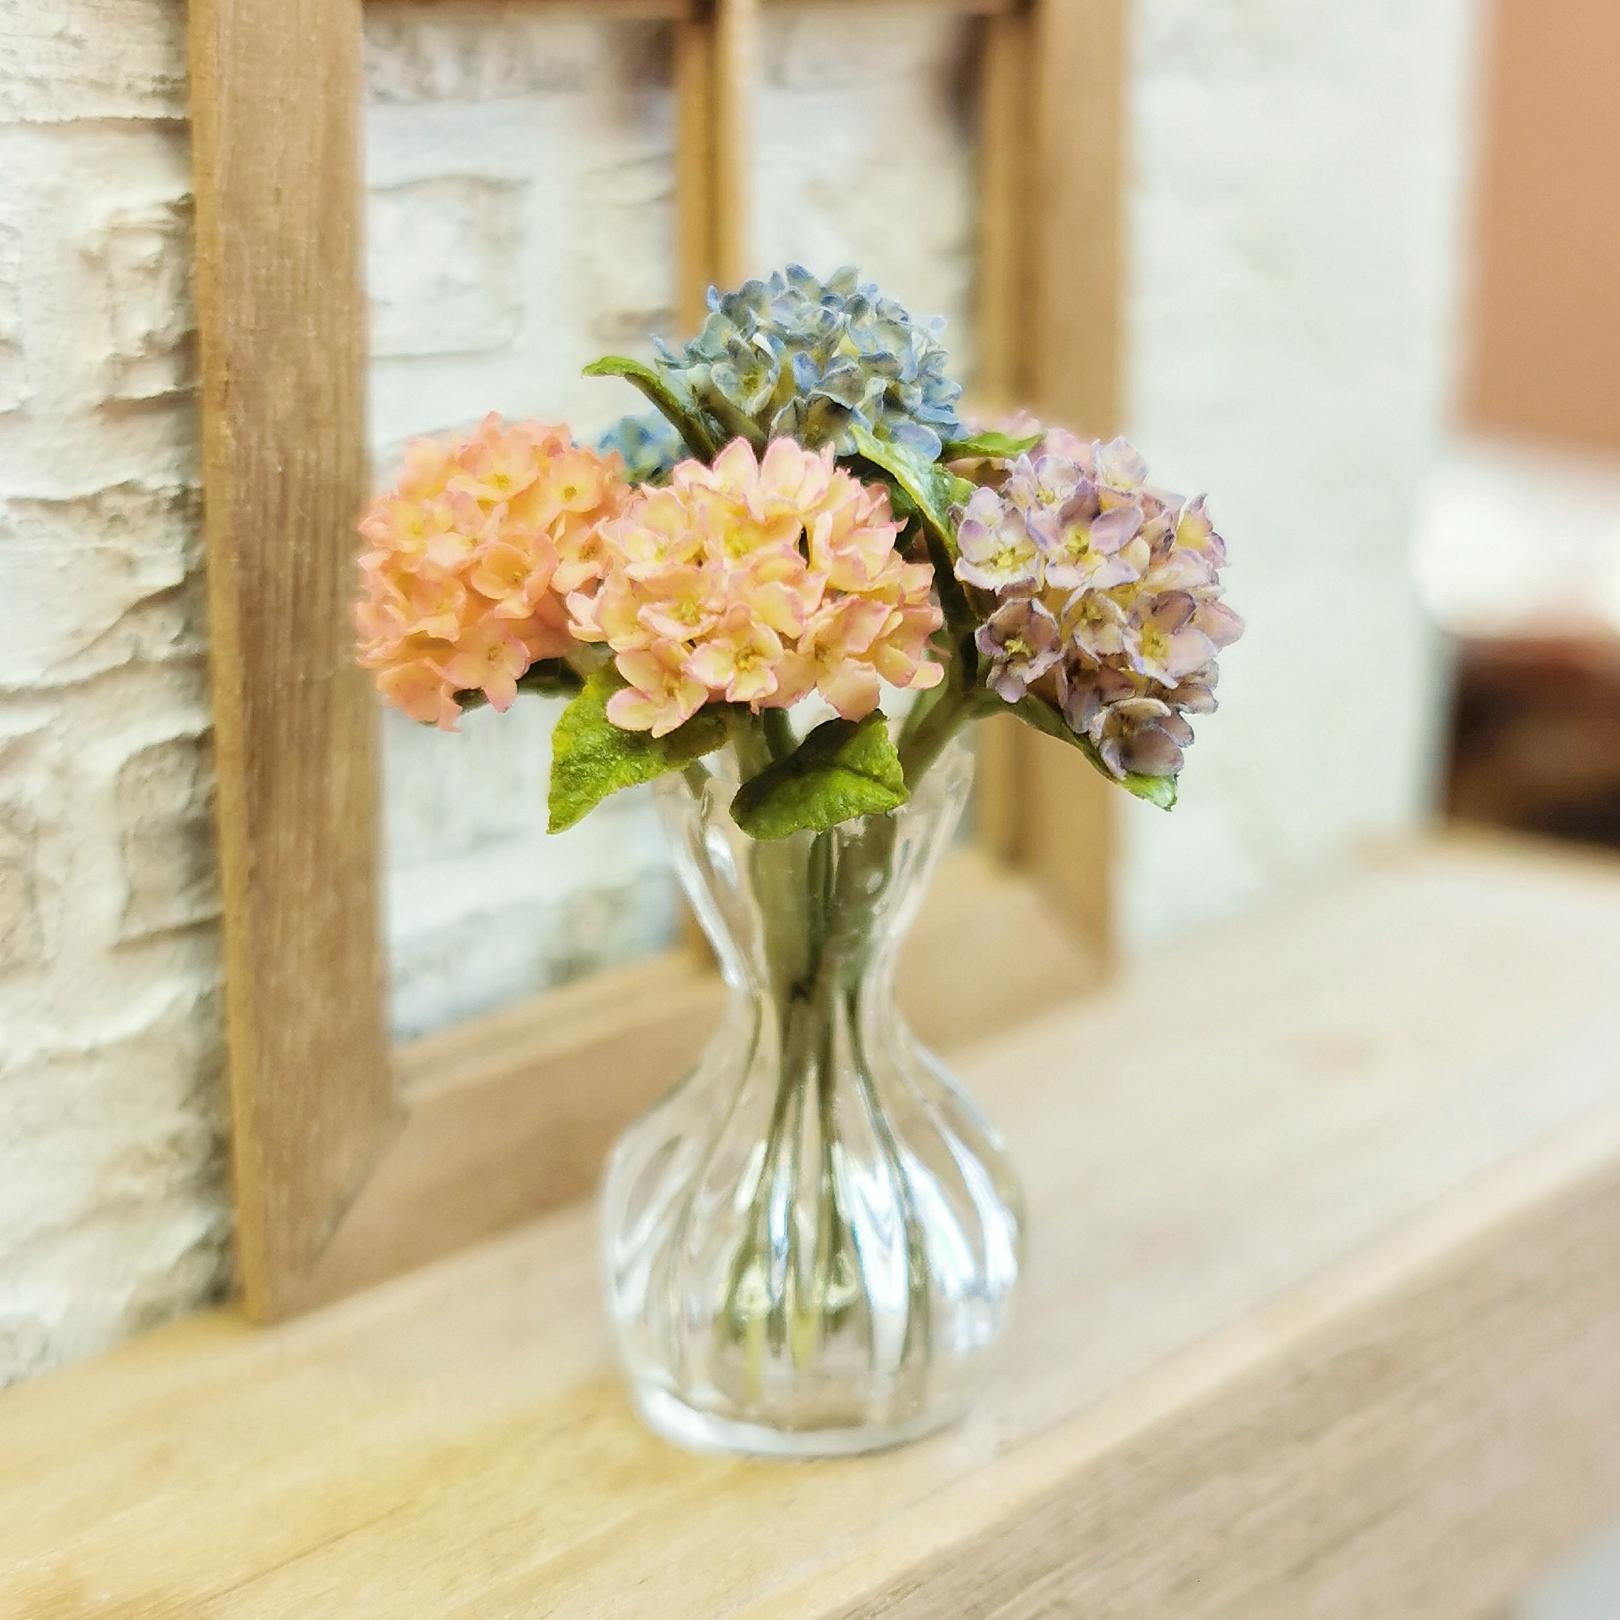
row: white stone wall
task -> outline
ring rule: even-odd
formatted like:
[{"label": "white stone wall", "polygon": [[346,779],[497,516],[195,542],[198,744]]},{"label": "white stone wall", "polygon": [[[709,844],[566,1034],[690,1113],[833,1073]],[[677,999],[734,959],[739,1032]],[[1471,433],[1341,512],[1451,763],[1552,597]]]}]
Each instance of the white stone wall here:
[{"label": "white stone wall", "polygon": [[[672,331],[674,277],[672,36],[667,26],[644,22],[614,24],[511,5],[381,7],[368,14],[366,140],[368,280],[372,312],[371,424],[380,477],[408,436],[462,426],[489,411],[567,421],[584,437],[640,404],[626,384],[580,377],[581,366],[608,350],[648,353],[648,333]],[[445,1023],[603,965],[655,950],[673,935],[679,908],[647,795],[625,795],[561,840],[544,835],[544,801],[555,703],[526,699],[505,716],[481,712],[453,739],[389,715],[385,726],[386,890],[395,1030],[404,1035]]]},{"label": "white stone wall", "polygon": [[1249,632],[1222,660],[1221,713],[1199,722],[1179,808],[1169,817],[1128,805],[1121,889],[1126,930],[1139,943],[1231,910],[1317,874],[1363,844],[1413,825],[1431,800],[1441,672],[1434,637],[1415,600],[1411,562],[1423,482],[1441,447],[1457,345],[1477,7],[1474,0],[1363,0],[1355,6],[1311,6],[1285,0],[1138,0],[1133,12],[1127,427],[1165,483],[1207,491],[1234,558],[1227,582]]},{"label": "white stone wall", "polygon": [[208,716],[199,563],[182,0],[10,0],[0,5],[0,1384],[58,1359],[91,1351],[207,1294],[221,1280],[228,1225],[224,1193],[217,913],[209,816]]}]

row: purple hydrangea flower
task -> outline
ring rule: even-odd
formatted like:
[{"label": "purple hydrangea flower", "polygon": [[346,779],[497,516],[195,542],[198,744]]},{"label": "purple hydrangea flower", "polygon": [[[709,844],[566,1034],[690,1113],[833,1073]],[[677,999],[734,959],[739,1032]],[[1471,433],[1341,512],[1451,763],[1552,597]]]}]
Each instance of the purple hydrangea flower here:
[{"label": "purple hydrangea flower", "polygon": [[1056,428],[1030,453],[999,464],[999,480],[978,489],[958,513],[960,557],[955,572],[984,618],[974,640],[987,665],[985,683],[1007,701],[1019,701],[1044,675],[1054,670],[1057,705],[1070,729],[1087,739],[1112,775],[1174,776],[1193,735],[1185,715],[1213,711],[1217,653],[1240,636],[1243,622],[1222,599],[1220,577],[1227,551],[1201,496],[1189,501],[1151,489],[1143,460],[1126,441],[1088,442]]},{"label": "purple hydrangea flower", "polygon": [[1158,596],[1139,598],[1126,639],[1126,653],[1133,670],[1171,687],[1187,675],[1211,662],[1217,651],[1214,641],[1194,624],[1198,604],[1188,592],[1168,592]]},{"label": "purple hydrangea flower", "polygon": [[1032,684],[1056,665],[1062,652],[1062,632],[1056,619],[1042,603],[1028,597],[1011,599],[1000,606],[976,632],[975,643],[981,655],[989,661],[988,686],[1007,703],[1018,703]]},{"label": "purple hydrangea flower", "polygon": [[1039,585],[1039,552],[1028,532],[1021,513],[1002,502],[994,490],[984,488],[976,491],[964,510],[956,530],[959,553],[955,566],[957,579],[987,591],[1000,593],[1033,591]]}]

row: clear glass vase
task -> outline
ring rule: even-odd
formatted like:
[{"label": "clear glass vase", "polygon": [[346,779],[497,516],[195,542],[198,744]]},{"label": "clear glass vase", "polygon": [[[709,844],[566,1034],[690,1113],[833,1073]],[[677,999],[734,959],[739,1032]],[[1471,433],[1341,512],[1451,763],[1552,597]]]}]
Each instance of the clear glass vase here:
[{"label": "clear glass vase", "polygon": [[972,1398],[1006,1324],[1020,1260],[1022,1216],[1018,1187],[999,1139],[942,1066],[915,1041],[894,1005],[895,954],[966,800],[972,756],[952,743],[898,812],[765,844],[742,835],[728,814],[736,767],[663,779],[657,794],[684,882],[717,953],[730,993],[725,1019],[691,1075],[623,1135],[612,1156],[603,1195],[604,1245],[611,1319],[639,1406],[652,1427],[686,1445],[780,1455],[839,1455],[905,1443],[955,1418]]}]

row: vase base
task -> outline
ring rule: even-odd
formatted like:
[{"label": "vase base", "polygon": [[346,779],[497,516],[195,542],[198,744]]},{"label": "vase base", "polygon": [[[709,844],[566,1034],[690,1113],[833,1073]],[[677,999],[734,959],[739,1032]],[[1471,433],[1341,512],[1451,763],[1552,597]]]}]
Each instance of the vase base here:
[{"label": "vase base", "polygon": [[962,1415],[963,1407],[926,1410],[903,1422],[842,1427],[789,1429],[725,1418],[694,1408],[663,1389],[636,1389],[635,1400],[642,1419],[662,1437],[690,1450],[795,1459],[833,1458],[886,1450],[909,1444],[950,1425]]}]

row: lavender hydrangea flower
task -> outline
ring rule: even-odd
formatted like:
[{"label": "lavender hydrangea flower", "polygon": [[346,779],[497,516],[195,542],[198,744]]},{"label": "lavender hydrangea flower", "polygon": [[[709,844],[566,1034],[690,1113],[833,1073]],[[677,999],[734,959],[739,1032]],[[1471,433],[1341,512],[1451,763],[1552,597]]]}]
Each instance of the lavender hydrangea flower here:
[{"label": "lavender hydrangea flower", "polygon": [[1062,430],[1048,430],[1034,451],[997,465],[958,514],[958,575],[983,619],[974,641],[986,663],[985,684],[1011,702],[1032,691],[1052,704],[1115,778],[1175,776],[1193,733],[1185,716],[1215,709],[1216,655],[1240,636],[1243,622],[1223,600],[1219,575],[1227,551],[1201,497],[1188,502],[1150,488],[1143,460],[1124,439],[1088,443]]},{"label": "lavender hydrangea flower", "polygon": [[991,489],[979,489],[970,499],[958,523],[957,538],[959,553],[954,570],[958,579],[987,591],[1003,593],[1036,589],[1040,579],[1040,554],[1021,513],[1003,503]]},{"label": "lavender hydrangea flower", "polygon": [[1058,684],[1061,710],[1070,729],[1092,741],[1105,768],[1118,779],[1130,774],[1173,777],[1184,763],[1182,750],[1192,741],[1192,729],[1184,717],[1175,692],[1154,689],[1149,681],[1135,680],[1119,670],[1067,659],[1060,669]]},{"label": "lavender hydrangea flower", "polygon": [[932,460],[939,455],[943,439],[962,436],[956,409],[961,387],[949,375],[939,319],[918,319],[847,266],[823,281],[797,265],[729,292],[710,289],[708,316],[698,336],[679,350],[660,344],[658,364],[681,394],[688,395],[729,432],[752,430],[763,436],[792,436],[809,445],[832,442],[841,453],[853,449],[852,425],[857,423]]},{"label": "lavender hydrangea flower", "polygon": [[1198,604],[1188,592],[1169,592],[1140,602],[1131,619],[1131,631],[1127,643],[1127,656],[1134,671],[1170,686],[1210,662],[1218,651],[1213,641],[1193,623]]},{"label": "lavender hydrangea flower", "polygon": [[1017,703],[1032,684],[1057,664],[1062,652],[1062,632],[1056,619],[1042,603],[1031,598],[1013,598],[1003,603],[977,631],[974,639],[979,653],[989,661],[988,686],[1006,703]]},{"label": "lavender hydrangea flower", "polygon": [[1143,528],[1143,511],[1135,502],[1103,509],[1096,486],[1082,477],[1062,504],[1039,507],[1027,520],[1043,556],[1043,579],[1048,586],[1063,589],[1105,589],[1138,579],[1146,562],[1146,547],[1129,548]]}]

